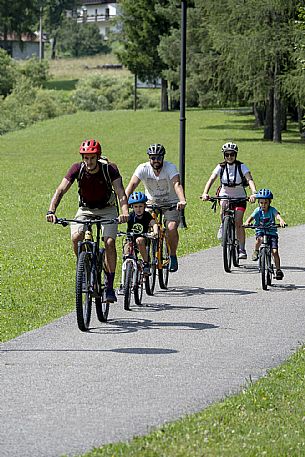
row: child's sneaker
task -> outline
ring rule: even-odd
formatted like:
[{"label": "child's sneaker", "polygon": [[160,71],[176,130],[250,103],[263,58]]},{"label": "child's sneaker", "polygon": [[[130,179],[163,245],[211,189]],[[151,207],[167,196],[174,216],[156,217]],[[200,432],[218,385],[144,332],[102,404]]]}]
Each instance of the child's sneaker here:
[{"label": "child's sneaker", "polygon": [[147,276],[151,275],[150,266],[148,262],[144,262],[143,265],[143,274]]},{"label": "child's sneaker", "polygon": [[284,274],[282,270],[281,269],[277,269],[279,270],[276,270],[276,274],[275,279],[278,280],[282,280],[284,276]]},{"label": "child's sneaker", "polygon": [[258,250],[254,250],[252,254],[252,258],[251,256],[252,261],[257,261],[259,256],[259,252]]},{"label": "child's sneaker", "polygon": [[241,259],[247,259],[247,253],[245,249],[239,249],[239,253],[238,258]]},{"label": "child's sneaker", "polygon": [[217,233],[217,238],[218,240],[222,240],[223,230],[223,224],[220,224],[220,226]]}]

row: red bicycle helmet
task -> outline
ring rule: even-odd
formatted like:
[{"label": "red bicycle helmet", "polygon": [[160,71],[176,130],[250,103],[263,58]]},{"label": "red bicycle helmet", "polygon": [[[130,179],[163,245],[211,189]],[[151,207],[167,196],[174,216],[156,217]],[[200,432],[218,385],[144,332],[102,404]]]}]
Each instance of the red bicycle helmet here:
[{"label": "red bicycle helmet", "polygon": [[100,143],[94,139],[88,139],[90,140],[85,140],[81,143],[80,148],[80,154],[96,154],[100,155],[102,150],[101,147]]}]

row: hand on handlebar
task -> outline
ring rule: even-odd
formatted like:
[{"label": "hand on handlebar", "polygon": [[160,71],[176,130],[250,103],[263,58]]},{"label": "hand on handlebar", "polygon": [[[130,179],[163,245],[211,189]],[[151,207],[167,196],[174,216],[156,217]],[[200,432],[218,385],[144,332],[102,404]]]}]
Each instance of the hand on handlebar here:
[{"label": "hand on handlebar", "polygon": [[203,193],[201,197],[200,198],[204,201],[208,201],[210,198],[208,194],[209,193]]},{"label": "hand on handlebar", "polygon": [[118,223],[124,223],[128,222],[128,219],[129,215],[126,215],[122,214],[118,216]]},{"label": "hand on handlebar", "polygon": [[255,194],[251,194],[248,199],[249,199],[250,204],[251,203],[254,203],[256,201],[256,197]]},{"label": "hand on handlebar", "polygon": [[184,200],[182,200],[178,202],[177,205],[177,210],[180,211],[178,210],[183,210],[187,204],[188,203]]},{"label": "hand on handlebar", "polygon": [[57,220],[57,218],[54,212],[52,212],[48,211],[46,215],[46,220],[51,223],[56,224]]}]

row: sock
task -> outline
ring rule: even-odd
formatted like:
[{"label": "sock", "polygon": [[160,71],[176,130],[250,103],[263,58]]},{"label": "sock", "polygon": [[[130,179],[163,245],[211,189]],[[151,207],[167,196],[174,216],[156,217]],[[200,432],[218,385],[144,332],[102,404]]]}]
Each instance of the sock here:
[{"label": "sock", "polygon": [[113,289],[113,286],[115,274],[114,272],[112,273],[108,273],[107,271],[106,275],[107,279],[107,288],[112,289]]}]

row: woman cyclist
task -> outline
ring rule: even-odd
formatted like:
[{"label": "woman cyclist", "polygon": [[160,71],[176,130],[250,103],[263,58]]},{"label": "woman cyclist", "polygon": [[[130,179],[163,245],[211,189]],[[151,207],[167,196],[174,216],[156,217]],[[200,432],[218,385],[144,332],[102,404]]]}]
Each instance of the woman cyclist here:
[{"label": "woman cyclist", "polygon": [[[218,177],[220,178],[220,186],[218,196],[223,197],[239,198],[242,200],[234,202],[236,230],[237,238],[239,242],[239,259],[247,259],[247,254],[245,248],[245,230],[242,226],[244,213],[246,208],[246,192],[243,185],[249,185],[252,193],[249,198],[250,203],[255,202],[256,187],[249,169],[245,164],[237,160],[238,146],[232,142],[228,142],[223,145],[221,151],[223,154],[224,161],[218,164],[213,171],[204,188],[202,196],[202,200],[209,200],[209,190]],[[223,213],[228,204],[228,200],[224,199],[220,201],[221,210],[220,214],[221,218],[221,224],[217,235],[218,239],[222,239],[222,227]]]}]

